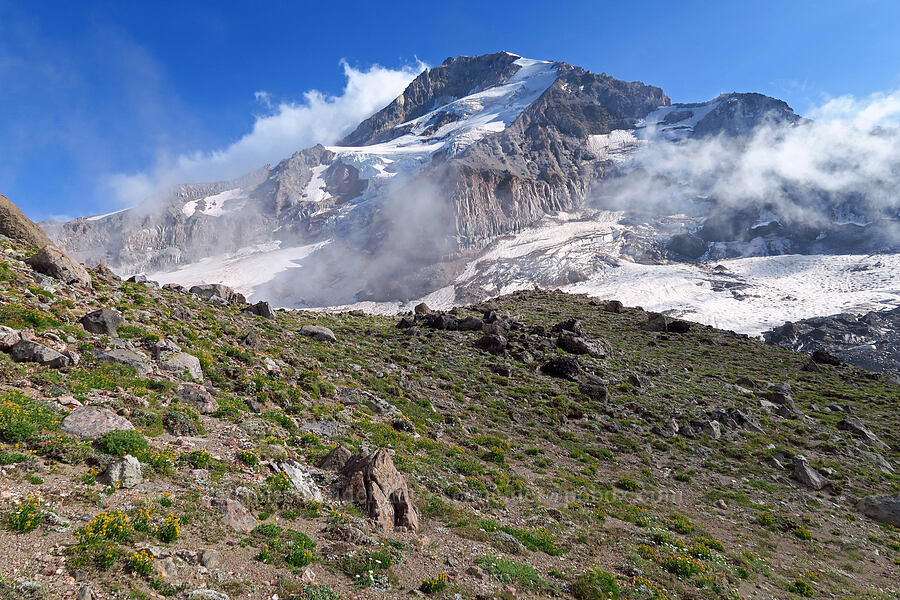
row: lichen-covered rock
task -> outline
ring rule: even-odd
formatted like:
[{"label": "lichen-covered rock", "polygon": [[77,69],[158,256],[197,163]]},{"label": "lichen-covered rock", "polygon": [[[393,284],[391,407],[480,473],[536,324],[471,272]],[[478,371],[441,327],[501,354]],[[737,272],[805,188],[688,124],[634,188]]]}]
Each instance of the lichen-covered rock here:
[{"label": "lichen-covered rock", "polygon": [[103,473],[98,477],[98,481],[106,485],[127,489],[135,487],[142,482],[142,477],[141,466],[138,460],[131,455],[127,455],[111,463]]},{"label": "lichen-covered rock", "polygon": [[201,364],[198,358],[192,355],[182,352],[178,352],[170,355],[163,356],[158,363],[162,369],[180,374],[187,373],[195,381],[203,381],[204,377]]},{"label": "lichen-covered rock", "polygon": [[70,284],[75,284],[90,288],[92,284],[90,274],[82,265],[67,255],[54,245],[48,245],[26,260],[26,263],[38,272]]},{"label": "lichen-covered rock", "polygon": [[418,530],[418,518],[410,497],[405,478],[398,472],[387,450],[382,448],[370,455],[362,454],[351,457],[340,471],[342,478],[338,485],[338,490],[342,498],[355,502],[364,510],[366,514],[384,528],[389,530],[397,526],[403,526],[413,530]]},{"label": "lichen-covered rock", "polygon": [[83,406],[74,410],[60,422],[60,429],[67,433],[91,440],[98,439],[108,432],[116,430],[133,430],[134,428],[130,421],[105,408],[94,406]]},{"label": "lichen-covered rock", "polygon": [[30,340],[21,339],[9,349],[10,355],[15,362],[32,362],[53,368],[63,368],[70,365],[71,360],[61,353],[51,348],[42,345]]},{"label": "lichen-covered rock", "polygon": [[219,407],[218,403],[212,394],[205,388],[196,384],[184,383],[179,386],[177,392],[177,396],[180,401],[191,406],[201,414],[211,414],[217,412]]},{"label": "lichen-covered rock", "polygon": [[794,468],[792,474],[792,478],[804,485],[814,490],[821,490],[829,483],[827,479],[811,466],[807,458],[803,455],[798,455],[794,457]]},{"label": "lichen-covered rock", "polygon": [[286,461],[278,464],[279,470],[287,476],[295,490],[299,492],[302,497],[307,500],[322,502],[323,498],[322,494],[309,471],[304,467],[295,461]]},{"label": "lichen-covered rock", "polygon": [[95,359],[100,362],[115,363],[125,365],[134,368],[139,377],[147,377],[151,368],[151,364],[143,355],[133,351],[121,348],[104,351],[98,351],[94,353]]},{"label": "lichen-covered rock", "polygon": [[298,332],[300,334],[314,339],[319,341],[336,342],[337,338],[332,330],[323,326],[307,325],[303,325]]},{"label": "lichen-covered rock", "polygon": [[257,522],[248,509],[239,502],[235,500],[224,498],[214,498],[211,502],[213,506],[219,509],[222,514],[222,523],[233,530],[246,533],[251,531],[256,527]]}]

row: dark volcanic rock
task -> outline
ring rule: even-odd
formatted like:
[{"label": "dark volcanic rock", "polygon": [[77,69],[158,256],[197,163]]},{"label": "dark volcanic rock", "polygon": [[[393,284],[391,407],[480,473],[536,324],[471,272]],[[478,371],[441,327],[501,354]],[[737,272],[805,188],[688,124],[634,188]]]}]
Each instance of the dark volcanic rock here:
[{"label": "dark volcanic rock", "polygon": [[579,384],[579,391],[595,401],[602,402],[606,401],[608,397],[608,391],[604,381],[598,378],[590,375],[587,379]]},{"label": "dark volcanic rock", "polygon": [[269,319],[275,319],[276,316],[270,304],[265,301],[260,301],[255,304],[249,306],[242,309],[242,312],[253,314]]},{"label": "dark volcanic rock", "polygon": [[582,370],[577,358],[565,356],[560,356],[547,361],[541,368],[541,372],[547,375],[576,381],[581,374]]},{"label": "dark volcanic rock", "polygon": [[493,334],[487,334],[476,341],[475,346],[480,349],[492,354],[502,354],[505,352],[508,342],[504,336]]},{"label": "dark volcanic rock", "polygon": [[864,497],[857,503],[856,508],[863,514],[877,521],[891,525],[895,527],[900,527],[900,494],[894,495],[877,495]]},{"label": "dark volcanic rock", "polygon": [[113,337],[117,336],[116,328],[125,321],[118,312],[108,309],[101,309],[85,314],[79,321],[87,332]]},{"label": "dark volcanic rock", "polygon": [[804,370],[815,372],[819,364],[839,365],[844,362],[869,370],[900,376],[900,307],[889,310],[870,312],[860,316],[845,313],[824,317],[816,317],[782,325],[763,334],[766,342],[794,350],[813,353],[813,361]]},{"label": "dark volcanic rock", "polygon": [[189,292],[205,300],[217,300],[229,304],[246,304],[246,298],[241,294],[237,292],[230,287],[222,284],[203,284],[197,285],[190,288]]}]

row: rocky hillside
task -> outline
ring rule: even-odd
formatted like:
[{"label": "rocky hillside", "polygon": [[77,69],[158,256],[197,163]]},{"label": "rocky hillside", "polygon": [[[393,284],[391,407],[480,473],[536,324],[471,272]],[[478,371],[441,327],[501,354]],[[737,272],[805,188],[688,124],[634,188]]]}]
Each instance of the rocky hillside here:
[{"label": "rocky hillside", "polygon": [[870,370],[891,374],[900,380],[900,307],[891,310],[873,311],[860,315],[844,313],[836,315],[806,319],[796,322],[790,322],[764,333],[764,337],[767,342],[794,350],[810,353],[821,352],[831,354],[835,360],[842,361]]},{"label": "rocky hillside", "polygon": [[24,242],[2,237],[0,267],[0,598],[348,599],[417,596],[466,599],[563,597],[579,599],[855,598],[885,600],[900,596],[900,436],[899,387],[881,375],[826,363],[736,334],[607,302],[553,292],[522,292],[440,314],[422,306],[403,318],[274,310],[265,302],[250,304],[225,286],[159,287],[149,280],[121,281],[106,268],[91,269],[88,281],[55,278]]}]

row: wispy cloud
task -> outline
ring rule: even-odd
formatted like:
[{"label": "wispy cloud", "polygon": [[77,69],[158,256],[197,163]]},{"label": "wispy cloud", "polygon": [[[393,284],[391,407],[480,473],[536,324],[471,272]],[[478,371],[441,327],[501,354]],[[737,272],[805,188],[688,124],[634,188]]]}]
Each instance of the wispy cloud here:
[{"label": "wispy cloud", "polygon": [[173,155],[162,148],[154,165],[140,172],[111,174],[105,181],[121,205],[134,205],[160,189],[179,183],[230,179],[286,157],[301,149],[320,143],[327,144],[333,143],[363,120],[393,100],[425,66],[422,62],[395,69],[374,65],[366,69],[357,69],[342,61],[346,84],[340,95],[327,95],[315,89],[305,92],[301,101],[274,102],[270,94],[264,91],[256,92],[255,97],[266,113],[256,117],[252,130],[225,148]]}]

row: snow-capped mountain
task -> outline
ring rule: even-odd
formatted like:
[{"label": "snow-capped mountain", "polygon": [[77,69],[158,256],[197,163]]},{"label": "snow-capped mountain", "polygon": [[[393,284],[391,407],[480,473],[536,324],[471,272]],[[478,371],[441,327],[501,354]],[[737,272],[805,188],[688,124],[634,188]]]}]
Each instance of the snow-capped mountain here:
[{"label": "snow-capped mountain", "polygon": [[[673,104],[660,88],[592,73],[566,63],[533,60],[506,53],[454,58],[421,73],[400,96],[334,145],[303,149],[279,163],[230,181],[184,185],[126,211],[44,226],[62,247],[88,264],[104,263],[123,274],[145,273],[161,282],[224,282],[254,298],[264,298],[286,308],[366,304],[369,309],[394,310],[422,296],[441,306],[535,285],[565,287],[601,294],[618,273],[674,264],[670,272],[705,271],[699,261],[799,253],[862,253],[892,248],[898,214],[860,210],[845,194],[815,195],[816,212],[828,215],[813,223],[766,199],[733,202],[696,184],[716,171],[673,170],[673,157],[702,156],[705,140],[736,146],[765,128],[789,128],[805,122],[782,101],[757,94],[725,94],[705,103]],[[748,286],[719,284],[698,276],[712,293]],[[890,296],[869,295],[865,302],[892,301]],[[677,301],[657,308],[685,310]],[[773,323],[760,321],[751,328],[760,330]],[[807,191],[788,190],[807,201]],[[648,159],[665,150],[666,160]]]}]

